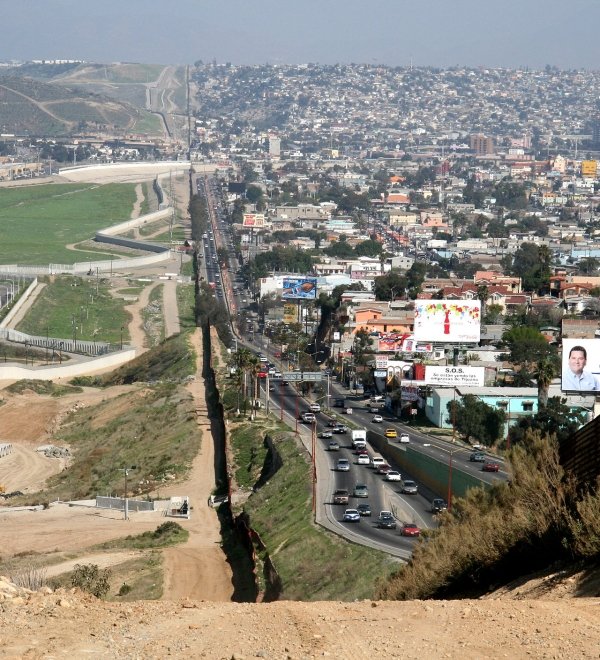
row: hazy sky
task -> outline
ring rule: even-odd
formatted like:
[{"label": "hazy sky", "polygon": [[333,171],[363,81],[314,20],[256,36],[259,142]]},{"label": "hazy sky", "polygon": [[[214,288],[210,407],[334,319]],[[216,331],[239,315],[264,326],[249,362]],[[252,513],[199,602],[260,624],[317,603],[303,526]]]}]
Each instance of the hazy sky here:
[{"label": "hazy sky", "polygon": [[410,64],[446,67],[454,65],[528,67],[539,68],[549,64],[564,68],[600,69],[600,0],[383,0],[0,0],[1,33],[0,40],[0,60],[21,59],[82,59],[101,62],[125,61],[163,63],[192,63],[197,60],[242,63],[381,63],[401,66]]}]

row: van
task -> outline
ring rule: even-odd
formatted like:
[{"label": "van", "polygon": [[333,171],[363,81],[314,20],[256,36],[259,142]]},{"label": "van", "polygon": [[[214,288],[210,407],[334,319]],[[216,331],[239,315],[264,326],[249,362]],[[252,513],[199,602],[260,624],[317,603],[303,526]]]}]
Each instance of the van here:
[{"label": "van", "polygon": [[375,468],[376,469],[382,465],[386,463],[382,456],[376,455],[371,458],[371,467]]}]

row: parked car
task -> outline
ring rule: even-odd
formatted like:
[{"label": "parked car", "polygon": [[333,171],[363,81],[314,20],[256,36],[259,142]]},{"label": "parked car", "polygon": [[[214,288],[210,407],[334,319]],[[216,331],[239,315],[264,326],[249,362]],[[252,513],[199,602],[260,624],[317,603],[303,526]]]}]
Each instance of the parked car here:
[{"label": "parked car", "polygon": [[412,523],[406,523],[401,526],[400,535],[408,537],[418,537],[420,534],[420,529],[416,524]]},{"label": "parked car", "polygon": [[411,480],[405,480],[402,482],[401,493],[406,494],[416,495],[418,492],[418,486],[416,482]]},{"label": "parked car", "polygon": [[397,433],[396,429],[390,428],[389,428],[385,430],[385,437],[388,438],[393,439],[397,438]]},{"label": "parked car", "polygon": [[361,516],[357,509],[346,509],[343,515],[343,522],[360,522]]},{"label": "parked car", "polygon": [[482,471],[489,472],[498,472],[499,470],[499,464],[495,462],[489,461],[490,462],[485,462],[482,467]]},{"label": "parked car", "polygon": [[431,512],[435,514],[447,510],[447,505],[446,501],[440,498],[434,498],[432,501]]},{"label": "parked car", "polygon": [[383,417],[380,415],[375,415],[372,420],[372,423],[382,423],[383,421]]},{"label": "parked car", "polygon": [[357,505],[357,509],[360,515],[370,517],[372,514],[371,508],[370,504],[366,503],[362,503]]},{"label": "parked car", "polygon": [[350,464],[348,459],[342,458],[337,460],[336,469],[338,471],[349,471],[350,469]]},{"label": "parked car", "polygon": [[349,493],[347,489],[338,489],[334,491],[333,498],[333,504],[348,504],[349,498]]},{"label": "parked car", "polygon": [[485,462],[486,460],[485,454],[482,452],[474,452],[470,454],[469,459],[470,462]]},{"label": "parked car", "polygon": [[319,432],[319,437],[323,439],[328,439],[332,438],[332,432],[327,430],[326,430]]},{"label": "parked car", "polygon": [[393,481],[397,482],[401,481],[401,475],[398,471],[391,470],[385,475],[384,479],[389,482]]},{"label": "parked car", "polygon": [[390,529],[396,529],[397,525],[397,522],[393,515],[391,511],[384,511],[386,510],[380,512],[377,521],[377,526],[381,528]]},{"label": "parked car", "polygon": [[339,443],[337,441],[333,440],[331,440],[328,444],[328,450],[331,451],[339,451],[340,447]]},{"label": "parked car", "polygon": [[367,485],[358,483],[360,484],[355,485],[353,493],[353,496],[357,498],[367,498],[369,494]]},{"label": "parked car", "polygon": [[360,454],[357,458],[357,464],[362,465],[369,465],[370,463],[370,457],[366,454]]},{"label": "parked car", "polygon": [[401,433],[399,437],[399,442],[402,443],[410,443],[410,437],[408,433]]}]

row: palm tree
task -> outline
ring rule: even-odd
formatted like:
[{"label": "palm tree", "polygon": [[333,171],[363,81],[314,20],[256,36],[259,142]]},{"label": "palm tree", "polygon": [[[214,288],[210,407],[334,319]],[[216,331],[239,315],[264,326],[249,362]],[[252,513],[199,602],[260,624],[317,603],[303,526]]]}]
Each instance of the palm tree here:
[{"label": "palm tree", "polygon": [[538,399],[540,407],[546,407],[548,400],[548,393],[549,387],[556,373],[556,363],[550,358],[546,357],[541,359],[537,364],[536,373],[536,377],[538,385]]},{"label": "palm tree", "polygon": [[479,285],[477,289],[477,297],[481,303],[481,319],[483,320],[485,313],[485,309],[486,303],[489,297],[489,288],[485,285]]}]

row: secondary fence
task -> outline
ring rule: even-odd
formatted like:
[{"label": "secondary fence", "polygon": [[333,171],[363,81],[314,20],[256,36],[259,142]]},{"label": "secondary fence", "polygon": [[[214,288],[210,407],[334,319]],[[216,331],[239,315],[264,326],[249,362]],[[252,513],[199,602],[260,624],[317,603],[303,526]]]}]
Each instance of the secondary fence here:
[{"label": "secondary fence", "polygon": [[[125,499],[116,497],[104,496],[96,496],[96,507],[99,508],[114,509],[123,511],[125,507]],[[156,510],[154,501],[137,500],[128,498],[127,503],[129,512],[153,511]]]}]

